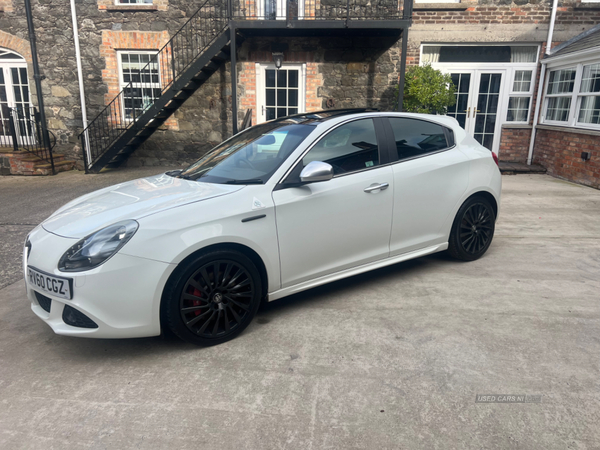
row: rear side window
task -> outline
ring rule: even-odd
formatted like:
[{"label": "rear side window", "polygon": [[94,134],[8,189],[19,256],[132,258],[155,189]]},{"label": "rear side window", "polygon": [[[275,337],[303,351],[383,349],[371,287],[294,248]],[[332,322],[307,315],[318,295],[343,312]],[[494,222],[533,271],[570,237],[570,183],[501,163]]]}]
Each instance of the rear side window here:
[{"label": "rear side window", "polygon": [[399,160],[403,160],[420,156],[432,152],[445,149],[449,147],[444,128],[440,125],[425,121],[416,119],[400,118],[388,118],[393,131]]}]

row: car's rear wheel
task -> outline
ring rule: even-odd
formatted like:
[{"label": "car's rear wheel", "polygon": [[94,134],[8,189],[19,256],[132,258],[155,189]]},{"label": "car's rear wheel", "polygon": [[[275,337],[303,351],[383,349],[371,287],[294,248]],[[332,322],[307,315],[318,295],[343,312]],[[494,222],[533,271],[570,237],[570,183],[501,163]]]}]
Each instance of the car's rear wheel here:
[{"label": "car's rear wheel", "polygon": [[466,261],[471,261],[480,258],[488,249],[492,241],[495,229],[495,213],[493,208],[489,201],[483,196],[475,196],[468,199],[460,208],[455,218],[450,235],[448,252],[455,258]]},{"label": "car's rear wheel", "polygon": [[254,263],[242,253],[228,250],[211,252],[198,257],[186,264],[172,282],[171,287],[165,294],[165,319],[171,331],[184,340],[194,344],[206,346],[223,343],[237,336],[250,324],[260,304],[262,288],[260,275]]}]

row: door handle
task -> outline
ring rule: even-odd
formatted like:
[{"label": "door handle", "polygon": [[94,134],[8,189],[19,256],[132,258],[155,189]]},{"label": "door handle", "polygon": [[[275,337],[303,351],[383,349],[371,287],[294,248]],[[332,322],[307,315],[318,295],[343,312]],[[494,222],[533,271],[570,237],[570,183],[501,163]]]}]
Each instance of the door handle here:
[{"label": "door handle", "polygon": [[368,193],[380,190],[382,191],[388,188],[389,187],[389,183],[385,183],[377,184],[375,183],[364,189],[364,192]]},{"label": "door handle", "polygon": [[466,116],[468,119],[470,115],[470,111],[471,109],[469,106],[466,111],[467,115],[466,113]]}]

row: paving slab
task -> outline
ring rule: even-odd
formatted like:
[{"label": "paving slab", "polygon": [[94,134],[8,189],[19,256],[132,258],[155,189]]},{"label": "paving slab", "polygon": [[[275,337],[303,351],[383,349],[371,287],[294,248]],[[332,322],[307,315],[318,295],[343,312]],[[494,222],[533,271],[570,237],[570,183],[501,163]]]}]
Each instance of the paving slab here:
[{"label": "paving slab", "polygon": [[[600,294],[600,191],[540,175],[504,176],[504,193],[495,240],[484,258],[470,263],[459,263],[440,253],[339,281],[266,305],[241,337],[217,347],[197,348],[173,339],[89,340],[57,336],[30,311],[21,279],[0,290],[0,448],[5,449],[199,449],[598,449],[600,441]],[[530,403],[477,403],[477,394],[509,394],[533,396]]]}]

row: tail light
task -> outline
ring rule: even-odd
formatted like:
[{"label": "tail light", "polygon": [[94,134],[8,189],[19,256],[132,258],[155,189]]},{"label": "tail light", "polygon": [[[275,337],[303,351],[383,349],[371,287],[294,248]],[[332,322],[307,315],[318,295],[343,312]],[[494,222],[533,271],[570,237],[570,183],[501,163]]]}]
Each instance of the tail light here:
[{"label": "tail light", "polygon": [[497,155],[495,154],[497,153],[492,152],[492,154],[494,161],[499,168],[499,160]]}]

